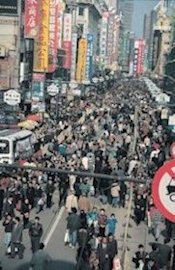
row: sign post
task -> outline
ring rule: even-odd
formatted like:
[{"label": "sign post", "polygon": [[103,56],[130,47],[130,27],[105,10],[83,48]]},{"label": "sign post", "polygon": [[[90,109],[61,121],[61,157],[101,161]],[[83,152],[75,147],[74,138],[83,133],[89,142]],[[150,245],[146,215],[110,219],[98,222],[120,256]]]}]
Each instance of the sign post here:
[{"label": "sign post", "polygon": [[161,167],[159,169],[156,173],[152,184],[152,194],[154,202],[155,205],[165,218],[173,222],[175,222],[175,160],[172,160],[167,162]]}]

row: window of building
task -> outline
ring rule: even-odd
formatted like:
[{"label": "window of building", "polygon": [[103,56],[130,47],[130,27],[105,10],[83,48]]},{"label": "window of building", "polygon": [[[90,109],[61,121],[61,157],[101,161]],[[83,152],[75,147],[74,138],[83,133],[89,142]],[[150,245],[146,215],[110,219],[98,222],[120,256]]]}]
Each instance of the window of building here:
[{"label": "window of building", "polygon": [[83,7],[79,7],[79,16],[84,16],[84,8]]}]

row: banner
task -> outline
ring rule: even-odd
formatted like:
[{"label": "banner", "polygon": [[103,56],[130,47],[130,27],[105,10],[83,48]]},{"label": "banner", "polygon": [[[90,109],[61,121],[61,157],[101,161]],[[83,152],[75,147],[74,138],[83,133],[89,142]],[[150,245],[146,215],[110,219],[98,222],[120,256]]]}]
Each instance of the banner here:
[{"label": "banner", "polygon": [[0,15],[4,14],[13,15],[17,15],[18,13],[18,0],[0,0]]},{"label": "banner", "polygon": [[93,36],[92,34],[88,34],[87,37],[87,42],[88,40],[87,46],[87,50],[86,65],[86,79],[87,81],[91,81],[92,75],[92,71],[93,55]]},{"label": "banner", "polygon": [[37,72],[46,72],[48,69],[48,65],[49,45],[49,18],[50,0],[39,0],[39,18],[38,31],[36,39],[34,43],[34,71]]},{"label": "banner", "polygon": [[44,93],[44,86],[45,78],[45,74],[41,73],[33,73],[32,90],[32,111],[42,112],[45,111]]},{"label": "banner", "polygon": [[63,66],[65,69],[71,69],[71,57],[72,37],[72,15],[67,13],[65,13],[64,16],[64,20],[63,37],[63,48],[65,51],[65,55],[64,59]]},{"label": "banner", "polygon": [[59,0],[58,1],[58,48],[62,48],[62,43],[63,39],[62,35],[63,31],[63,18],[65,7],[65,3],[64,3]]},{"label": "banner", "polygon": [[75,80],[76,74],[76,60],[77,44],[77,33],[73,33],[72,36],[72,51],[71,66],[71,80]]},{"label": "banner", "polygon": [[25,0],[25,10],[24,21],[25,19],[24,26],[24,33],[26,38],[35,38],[37,34],[38,16],[39,16],[38,1],[36,0]]},{"label": "banner", "polygon": [[77,69],[76,80],[79,82],[81,82],[85,80],[86,66],[87,49],[87,40],[83,38],[79,40],[78,57]]},{"label": "banner", "polygon": [[53,73],[56,69],[57,63],[57,59],[58,41],[58,0],[50,0],[50,12],[49,29],[49,65],[48,72]]}]

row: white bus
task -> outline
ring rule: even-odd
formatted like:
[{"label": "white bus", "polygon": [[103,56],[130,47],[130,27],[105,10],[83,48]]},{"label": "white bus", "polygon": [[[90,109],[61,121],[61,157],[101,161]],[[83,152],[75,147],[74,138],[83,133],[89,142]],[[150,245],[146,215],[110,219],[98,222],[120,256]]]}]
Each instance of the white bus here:
[{"label": "white bus", "polygon": [[11,164],[18,160],[24,160],[27,158],[31,157],[33,153],[32,140],[32,132],[27,130],[14,130],[7,129],[0,131],[0,163],[4,163]]}]

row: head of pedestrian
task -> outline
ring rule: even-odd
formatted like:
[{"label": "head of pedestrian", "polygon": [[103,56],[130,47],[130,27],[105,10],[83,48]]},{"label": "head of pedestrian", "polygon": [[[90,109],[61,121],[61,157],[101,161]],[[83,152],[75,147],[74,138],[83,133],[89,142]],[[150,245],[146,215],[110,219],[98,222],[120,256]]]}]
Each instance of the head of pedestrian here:
[{"label": "head of pedestrian", "polygon": [[138,247],[138,248],[141,254],[144,250],[144,247],[141,243]]},{"label": "head of pedestrian", "polygon": [[114,237],[112,233],[109,233],[108,236],[108,241],[111,242],[114,240]]},{"label": "head of pedestrian", "polygon": [[18,217],[15,217],[14,222],[17,224],[19,224],[21,220],[20,217],[16,216]]},{"label": "head of pedestrian", "polygon": [[93,207],[93,211],[92,209],[93,213],[97,213],[97,207]]},{"label": "head of pedestrian", "polygon": [[8,200],[8,202],[12,203],[13,201],[13,195],[9,195]]},{"label": "head of pedestrian", "polygon": [[40,219],[37,215],[35,218],[35,223],[38,224],[40,220]]},{"label": "head of pedestrian", "polygon": [[100,214],[103,215],[105,214],[105,209],[103,208],[100,209]]},{"label": "head of pedestrian", "polygon": [[44,243],[41,242],[39,246],[39,249],[42,250],[43,250],[45,246]]},{"label": "head of pedestrian", "polygon": [[71,210],[72,213],[75,214],[77,213],[77,209],[74,207],[72,207]]},{"label": "head of pedestrian", "polygon": [[113,219],[115,219],[115,214],[113,212],[111,215],[112,220]]},{"label": "head of pedestrian", "polygon": [[108,243],[107,238],[108,237],[103,237],[102,242],[102,248],[106,249],[105,248],[107,247],[107,241]]},{"label": "head of pedestrian", "polygon": [[158,249],[158,245],[155,243],[154,242],[151,246],[153,251],[157,251]]}]

